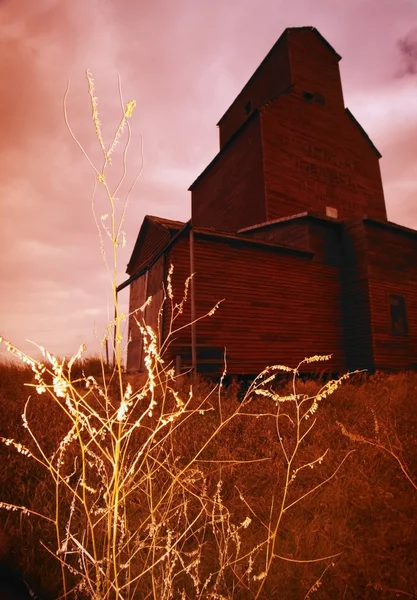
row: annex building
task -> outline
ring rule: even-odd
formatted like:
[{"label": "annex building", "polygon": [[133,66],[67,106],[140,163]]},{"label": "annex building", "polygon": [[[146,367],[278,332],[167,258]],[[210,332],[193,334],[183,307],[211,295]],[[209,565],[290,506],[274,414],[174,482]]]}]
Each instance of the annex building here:
[{"label": "annex building", "polygon": [[[170,263],[174,265],[173,286],[177,302],[181,301],[186,277],[195,272],[183,312],[177,315],[167,357],[183,368],[194,366],[199,372],[213,374],[221,372],[225,347],[229,374],[255,374],[271,363],[295,367],[304,357],[332,353],[332,360],[319,366],[335,373],[353,369],[405,369],[417,365],[417,231],[388,222],[379,165],[380,153],[344,103],[339,67],[340,56],[314,27],[287,28],[218,123],[220,142],[219,152],[191,186],[191,220],[185,223],[149,216],[144,219],[127,270],[129,277],[118,289],[130,285],[130,338],[127,362],[128,370],[142,369],[142,337],[133,317],[149,295],[154,299],[146,309],[145,320],[158,331],[161,343],[167,338],[172,313],[169,300],[159,311]],[[191,320],[205,314],[221,299],[225,299],[213,316],[197,321],[194,327],[180,328]]]}]

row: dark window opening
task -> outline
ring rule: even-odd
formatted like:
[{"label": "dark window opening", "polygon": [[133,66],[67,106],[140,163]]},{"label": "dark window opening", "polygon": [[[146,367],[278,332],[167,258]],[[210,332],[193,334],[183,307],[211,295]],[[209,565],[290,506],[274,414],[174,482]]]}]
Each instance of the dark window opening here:
[{"label": "dark window opening", "polygon": [[319,94],[314,94],[310,92],[306,91],[303,91],[302,96],[306,101],[310,102],[314,100],[317,104],[325,105],[325,99],[323,95]]},{"label": "dark window opening", "polygon": [[391,333],[394,335],[408,335],[408,327],[406,311],[405,300],[404,296],[400,295],[396,295],[390,294],[389,297],[390,314],[391,326]]},{"label": "dark window opening", "polygon": [[248,101],[245,106],[245,110],[247,116],[248,115],[251,113],[252,109],[252,102],[250,101]]}]

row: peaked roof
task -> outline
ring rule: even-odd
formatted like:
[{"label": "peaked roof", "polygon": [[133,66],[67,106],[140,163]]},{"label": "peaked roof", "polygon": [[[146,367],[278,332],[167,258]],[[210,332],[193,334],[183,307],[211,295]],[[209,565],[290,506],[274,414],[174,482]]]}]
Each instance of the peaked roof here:
[{"label": "peaked roof", "polygon": [[169,229],[178,229],[184,226],[185,222],[159,217],[151,215],[146,215],[145,218],[156,223],[160,224]]},{"label": "peaked roof", "polygon": [[173,232],[175,233],[185,226],[184,222],[172,220],[151,215],[146,215],[143,221],[136,240],[127,268],[127,272],[129,272],[139,254],[148,226],[154,224],[166,231],[167,240],[169,240]]},{"label": "peaked roof", "polygon": [[[235,99],[236,100],[247,86],[254,79],[276,49],[289,34],[304,31],[310,31],[315,34],[324,45],[335,55],[338,60],[342,58],[318,30],[312,26],[303,26],[301,27],[294,27],[286,28],[277,41],[265,57],[251,76],[247,81],[244,86]],[[218,121],[217,126],[219,126],[235,102],[233,102]]]}]

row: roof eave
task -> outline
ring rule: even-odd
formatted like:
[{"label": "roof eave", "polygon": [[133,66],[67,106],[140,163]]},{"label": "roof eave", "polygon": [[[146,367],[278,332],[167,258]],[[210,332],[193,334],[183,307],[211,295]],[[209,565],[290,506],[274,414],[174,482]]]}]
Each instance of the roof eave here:
[{"label": "roof eave", "polygon": [[202,172],[198,176],[189,187],[187,191],[192,191],[196,185],[205,175],[210,169],[220,158],[223,154],[230,146],[236,138],[255,117],[259,117],[260,111],[259,109],[255,109],[253,112],[237,131],[233,135],[214,157]]},{"label": "roof eave", "polygon": [[347,115],[362,134],[368,143],[375,152],[379,158],[383,157],[382,156],[382,155],[376,147],[369,136],[361,125],[354,116],[350,110],[349,110],[346,106],[345,111]]},{"label": "roof eave", "polygon": [[131,271],[136,261],[136,259],[142,239],[146,230],[147,225],[151,222],[155,223],[162,227],[164,227],[168,230],[178,230],[185,225],[185,222],[174,221],[167,219],[162,219],[158,217],[151,215],[145,215],[134,246],[133,250],[126,269],[126,273],[130,274]]},{"label": "roof eave", "polygon": [[273,250],[285,252],[286,253],[311,257],[315,254],[308,250],[303,250],[280,244],[278,244],[264,240],[246,237],[242,235],[238,235],[229,233],[221,232],[215,230],[202,228],[193,228],[195,237],[202,236],[209,237],[241,244]]},{"label": "roof eave", "polygon": [[415,237],[417,237],[417,230],[389,221],[384,221],[376,219],[371,217],[366,216],[363,218],[363,222],[378,226],[382,228],[387,229]]},{"label": "roof eave", "polygon": [[117,287],[116,292],[119,292],[130,285],[134,281],[151,269],[154,264],[158,261],[160,257],[168,251],[178,240],[181,236],[191,225],[191,219],[185,223],[184,223],[183,227],[179,229],[162,250],[155,255],[148,265],[144,267],[138,272],[134,274]]},{"label": "roof eave", "polygon": [[250,232],[280,224],[286,222],[298,220],[305,219],[315,220],[338,225],[342,225],[342,220],[322,214],[315,213],[314,211],[303,211],[305,212],[298,213],[284,217],[283,217],[244,228],[238,230],[238,234],[242,234]]}]

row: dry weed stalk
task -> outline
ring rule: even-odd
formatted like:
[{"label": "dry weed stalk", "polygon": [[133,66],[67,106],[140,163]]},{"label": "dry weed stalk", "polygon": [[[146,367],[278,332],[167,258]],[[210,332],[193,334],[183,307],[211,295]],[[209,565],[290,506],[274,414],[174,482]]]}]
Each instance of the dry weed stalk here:
[{"label": "dry weed stalk", "polygon": [[[417,483],[414,479],[407,465],[402,456],[402,445],[400,440],[396,434],[394,444],[385,428],[380,425],[375,413],[372,411],[374,420],[375,432],[375,438],[366,437],[346,429],[345,425],[338,421],[336,422],[340,429],[343,435],[350,439],[353,442],[367,444],[374,447],[387,456],[397,462],[400,469],[405,477],[414,489],[417,491]],[[381,441],[381,430],[382,428],[385,435],[385,441]]]},{"label": "dry weed stalk", "polygon": [[[266,368],[253,382],[241,403],[227,413],[222,410],[223,380],[205,396],[196,398],[191,384],[187,392],[179,392],[174,371],[164,360],[163,352],[175,332],[175,321],[187,299],[188,279],[182,302],[175,303],[169,271],[164,302],[170,302],[171,323],[168,337],[160,343],[158,333],[145,323],[143,313],[149,299],[135,315],[142,334],[147,378],[143,386],[135,390],[123,378],[121,324],[126,318],[119,310],[117,298],[117,249],[124,239],[122,228],[127,199],[121,210],[121,221],[117,222],[117,195],[125,179],[127,150],[130,142],[130,120],[135,102],[122,103],[122,119],[108,148],[104,144],[91,74],[86,72],[94,125],[104,162],[99,169],[92,163],[67,124],[73,137],[94,169],[96,185],[103,187],[111,211],[96,218],[103,254],[106,258],[103,237],[109,237],[112,255],[111,270],[115,317],[106,335],[114,328],[114,371],[109,379],[103,370],[101,381],[88,374],[77,378],[73,376],[73,367],[83,357],[84,346],[69,360],[59,359],[40,346],[42,360],[35,360],[4,340],[9,351],[29,366],[34,373],[33,394],[28,399],[21,419],[31,438],[30,448],[10,438],[1,440],[41,465],[52,479],[55,489],[55,513],[50,515],[2,501],[0,507],[43,518],[55,524],[56,548],[46,547],[62,564],[63,598],[80,596],[99,600],[145,598],[168,600],[173,598],[230,599],[244,593],[253,598],[261,597],[274,560],[325,562],[324,574],[337,555],[296,559],[280,555],[278,546],[281,523],[289,510],[331,480],[345,459],[332,474],[298,497],[291,496],[292,483],[307,468],[314,468],[322,462],[327,452],[304,463],[300,456],[300,448],[312,431],[320,402],[334,391],[346,376],[326,384],[313,396],[297,394],[296,380],[302,364],[329,358],[318,356],[306,359],[294,369],[278,365]],[[276,421],[276,431],[285,467],[271,502],[269,522],[261,522],[264,539],[251,545],[250,531],[254,520],[259,522],[256,510],[240,492],[240,501],[246,516],[237,522],[223,495],[223,475],[214,480],[212,467],[220,462],[205,458],[209,449],[233,421],[241,416],[267,417],[272,413],[250,413],[260,395],[270,399]],[[28,420],[28,405],[36,402],[38,395],[45,395],[59,408],[68,428],[51,454],[46,451]],[[210,429],[196,451],[178,452],[178,441],[191,422],[203,422],[207,413],[216,414],[216,425]],[[127,129],[127,138],[123,152],[122,175],[112,189],[107,173],[115,147]],[[271,388],[277,374],[284,371],[293,373],[293,392],[283,398]],[[321,576],[309,591],[314,591],[321,582]]]}]

